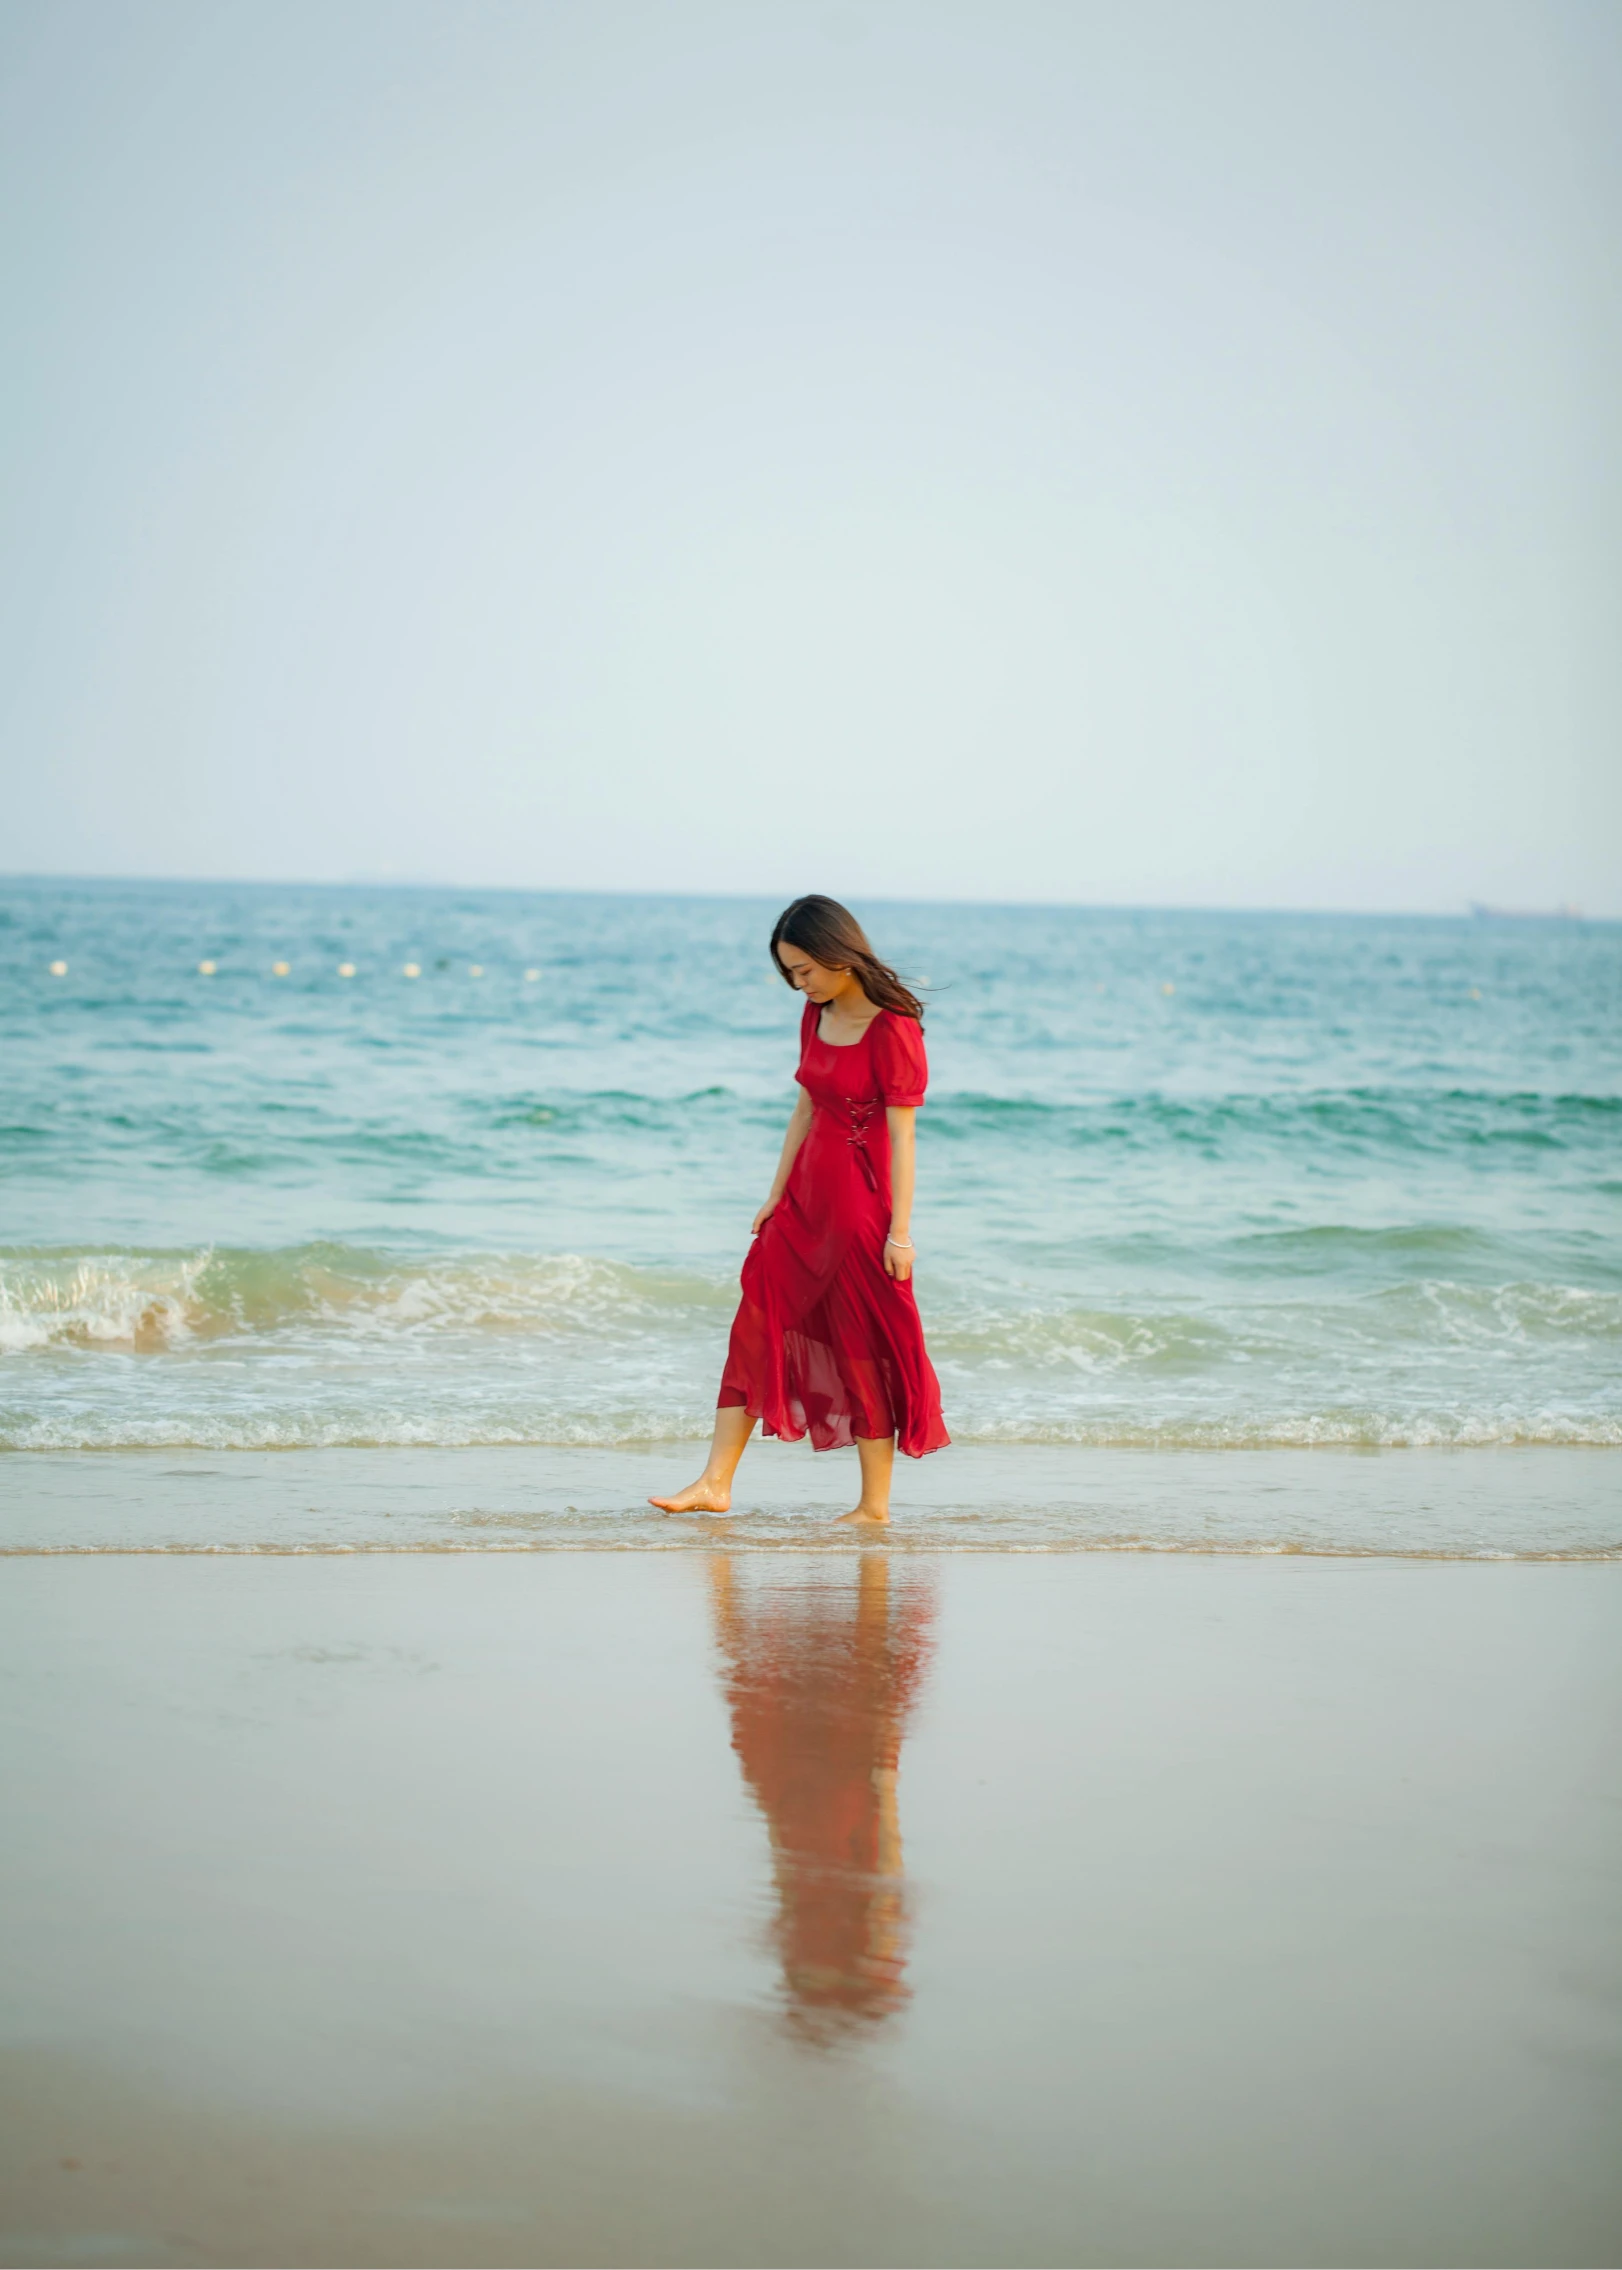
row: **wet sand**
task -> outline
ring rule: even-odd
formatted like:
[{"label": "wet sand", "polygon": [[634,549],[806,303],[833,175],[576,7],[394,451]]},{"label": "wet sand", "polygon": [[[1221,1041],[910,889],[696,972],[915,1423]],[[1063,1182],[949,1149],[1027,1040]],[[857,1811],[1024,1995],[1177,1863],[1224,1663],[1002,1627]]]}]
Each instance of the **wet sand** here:
[{"label": "wet sand", "polygon": [[7,1975],[0,2095],[1,2258],[11,2263],[1574,2263],[1613,2264],[1622,2250],[1622,1749],[1622,1573],[1613,1565],[1092,1554],[716,1550],[9,1559],[0,1592]]}]

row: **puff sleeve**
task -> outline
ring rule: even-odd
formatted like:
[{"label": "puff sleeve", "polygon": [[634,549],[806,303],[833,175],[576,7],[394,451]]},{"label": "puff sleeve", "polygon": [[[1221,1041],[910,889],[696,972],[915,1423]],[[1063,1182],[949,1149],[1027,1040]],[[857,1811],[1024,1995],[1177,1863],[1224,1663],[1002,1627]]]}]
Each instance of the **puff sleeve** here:
[{"label": "puff sleeve", "polygon": [[927,1084],[927,1064],[922,1028],[916,1019],[885,1010],[876,1020],[872,1029],[874,1070],[880,1098],[886,1107],[915,1108],[923,1103]]}]

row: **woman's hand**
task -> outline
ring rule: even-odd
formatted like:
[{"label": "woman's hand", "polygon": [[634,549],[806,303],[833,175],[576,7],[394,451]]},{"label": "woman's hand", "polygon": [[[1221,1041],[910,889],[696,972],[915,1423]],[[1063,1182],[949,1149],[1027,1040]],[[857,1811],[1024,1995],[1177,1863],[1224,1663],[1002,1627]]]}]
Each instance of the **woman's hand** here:
[{"label": "woman's hand", "polygon": [[797,1090],[796,1100],[785,1136],[771,1196],[758,1211],[752,1223],[751,1236],[757,1237],[786,1193],[795,1161],[811,1125],[812,1107],[809,1093],[802,1087]]},{"label": "woman's hand", "polygon": [[899,1240],[894,1236],[887,1238],[884,1250],[884,1265],[887,1273],[902,1283],[910,1280],[914,1258],[914,1251],[910,1237]]}]

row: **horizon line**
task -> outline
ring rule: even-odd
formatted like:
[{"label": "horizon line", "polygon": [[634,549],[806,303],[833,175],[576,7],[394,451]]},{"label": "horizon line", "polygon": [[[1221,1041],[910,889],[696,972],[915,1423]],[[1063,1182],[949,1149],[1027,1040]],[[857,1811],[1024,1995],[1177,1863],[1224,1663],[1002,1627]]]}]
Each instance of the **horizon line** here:
[{"label": "horizon line", "polygon": [[[1087,912],[1185,913],[1421,920],[1495,919],[1588,923],[1622,922],[1622,914],[1594,914],[1567,901],[1551,906],[1511,905],[1471,898],[1452,905],[1388,906],[1140,899],[1069,899],[861,892],[851,894],[876,905],[957,906]],[[171,875],[40,869],[0,871],[0,886],[19,883],[118,884],[133,886],[342,891],[426,891],[557,898],[626,898],[775,903],[776,894],[745,890],[653,889],[612,886],[587,887],[552,884],[475,883],[418,875],[359,874],[338,878]]]}]

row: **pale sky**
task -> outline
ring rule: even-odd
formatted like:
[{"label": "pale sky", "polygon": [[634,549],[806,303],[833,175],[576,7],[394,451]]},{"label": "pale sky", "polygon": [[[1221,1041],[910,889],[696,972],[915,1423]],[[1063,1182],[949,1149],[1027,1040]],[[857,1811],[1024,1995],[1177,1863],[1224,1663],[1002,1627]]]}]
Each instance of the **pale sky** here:
[{"label": "pale sky", "polygon": [[1608,0],[593,0],[0,0],[6,510],[0,615],[0,871],[329,879],[394,875],[496,885],[1451,910],[1471,898],[1622,914],[1619,7]]}]

